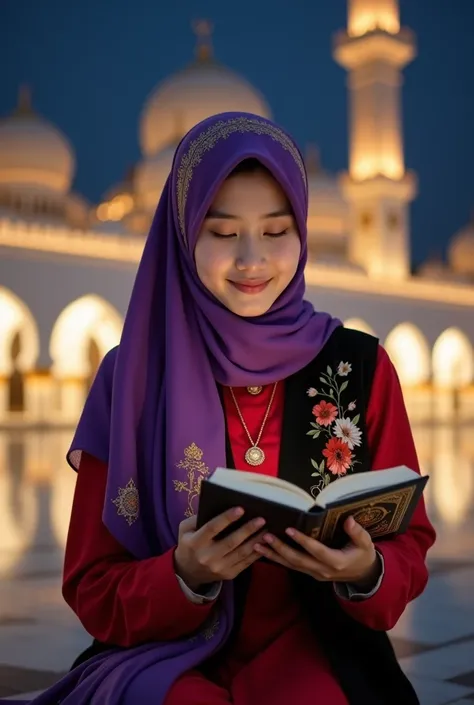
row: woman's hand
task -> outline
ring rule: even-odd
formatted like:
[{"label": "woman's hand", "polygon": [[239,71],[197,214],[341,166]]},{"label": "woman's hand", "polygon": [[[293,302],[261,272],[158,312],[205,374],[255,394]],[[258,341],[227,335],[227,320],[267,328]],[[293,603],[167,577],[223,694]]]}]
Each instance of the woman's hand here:
[{"label": "woman's hand", "polygon": [[221,540],[216,541],[215,537],[243,515],[244,511],[240,508],[234,508],[218,516],[196,531],[196,517],[191,517],[180,523],[178,544],[174,556],[176,573],[181,577],[190,589],[196,592],[200,586],[211,583],[224,580],[231,580],[261,557],[254,549],[255,543],[261,539],[261,535],[254,536],[252,540],[247,540],[266,524],[263,519],[256,519],[246,524]]},{"label": "woman's hand", "polygon": [[289,569],[308,574],[318,581],[325,581],[349,583],[362,590],[370,590],[376,583],[379,577],[381,568],[379,558],[369,533],[350,516],[344,524],[344,528],[351,541],[347,546],[340,550],[332,549],[313,539],[293,529],[287,529],[287,534],[305,550],[303,552],[291,548],[272,535],[264,534],[263,541],[256,546],[255,550],[269,559]]}]

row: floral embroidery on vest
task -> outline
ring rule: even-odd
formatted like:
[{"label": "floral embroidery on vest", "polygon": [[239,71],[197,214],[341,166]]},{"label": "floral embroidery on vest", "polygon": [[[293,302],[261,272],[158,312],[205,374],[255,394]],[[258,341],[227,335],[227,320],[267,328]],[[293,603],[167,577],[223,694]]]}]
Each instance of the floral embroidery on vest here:
[{"label": "floral embroidery on vest", "polygon": [[139,497],[138,490],[132,478],[127,484],[125,488],[118,488],[118,495],[116,499],[112,500],[113,504],[117,507],[117,514],[124,517],[130,527],[138,518],[139,514]]},{"label": "floral embroidery on vest", "polygon": [[328,365],[326,373],[322,373],[319,380],[322,386],[317,389],[313,387],[309,388],[306,393],[311,398],[315,398],[316,402],[312,410],[315,420],[310,423],[311,429],[306,433],[314,439],[323,434],[327,437],[326,445],[322,452],[323,458],[318,462],[311,457],[311,462],[314,470],[311,476],[317,478],[316,483],[309,489],[314,497],[335,478],[345,475],[354,469],[354,465],[359,462],[355,457],[354,449],[362,444],[362,432],[358,426],[361,414],[351,415],[356,408],[356,400],[347,402],[348,397],[349,379],[344,380],[340,378],[348,377],[352,370],[351,363],[341,361],[335,371]]},{"label": "floral embroidery on vest", "polygon": [[192,517],[195,513],[194,503],[200,493],[203,478],[209,475],[210,470],[202,459],[204,453],[194,442],[184,450],[184,459],[177,463],[176,467],[183,469],[187,471],[187,482],[179,480],[173,480],[174,487],[177,492],[184,491],[188,493],[188,500],[187,507],[185,511],[185,517]]}]

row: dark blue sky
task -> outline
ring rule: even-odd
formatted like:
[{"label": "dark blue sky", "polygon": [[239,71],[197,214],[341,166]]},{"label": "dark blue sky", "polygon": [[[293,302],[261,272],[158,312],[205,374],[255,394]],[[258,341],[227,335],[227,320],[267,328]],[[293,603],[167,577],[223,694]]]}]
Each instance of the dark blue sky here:
[{"label": "dark blue sky", "polygon": [[[78,165],[75,188],[94,202],[139,158],[138,123],[143,101],[158,82],[190,61],[195,45],[189,22],[196,17],[209,17],[215,24],[214,41],[216,58],[242,74],[264,93],[273,109],[275,119],[292,132],[301,145],[311,141],[319,143],[324,167],[337,172],[347,167],[347,101],[344,70],[336,65],[331,56],[331,36],[346,23],[346,1],[342,0],[241,0],[237,4],[218,0],[180,0],[176,2],[152,0],[0,0],[0,114],[9,113],[15,105],[18,85],[23,81],[32,84],[36,109],[66,132],[76,149]],[[432,0],[401,0],[402,23],[417,32],[420,56],[405,71],[403,103],[406,164],[420,175],[420,195],[411,208],[414,262],[444,248],[453,233],[467,223],[474,204],[474,2],[470,0],[439,2]]]}]

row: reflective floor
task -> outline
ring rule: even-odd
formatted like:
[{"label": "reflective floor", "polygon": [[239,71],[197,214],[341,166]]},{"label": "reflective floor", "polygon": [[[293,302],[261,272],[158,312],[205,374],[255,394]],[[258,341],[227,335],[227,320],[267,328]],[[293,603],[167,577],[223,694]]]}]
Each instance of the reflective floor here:
[{"label": "reflective floor", "polygon": [[[90,640],[70,611],[63,603],[60,592],[62,560],[76,475],[66,465],[64,458],[71,436],[71,431],[0,431],[0,697],[41,690],[59,677]],[[430,555],[431,580],[424,594],[408,608],[391,635],[402,664],[419,693],[422,705],[474,703],[474,426],[439,426],[417,427],[413,428],[423,473],[431,474],[425,497],[429,514],[438,532],[438,540]]]}]

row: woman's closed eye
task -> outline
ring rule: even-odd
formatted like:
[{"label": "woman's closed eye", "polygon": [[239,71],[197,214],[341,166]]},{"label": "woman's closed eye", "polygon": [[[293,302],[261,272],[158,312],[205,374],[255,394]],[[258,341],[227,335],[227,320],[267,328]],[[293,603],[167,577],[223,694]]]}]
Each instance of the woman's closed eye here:
[{"label": "woman's closed eye", "polygon": [[232,238],[237,236],[237,233],[221,233],[214,231],[211,230],[209,231],[211,235],[217,238],[225,239]]},{"label": "woman's closed eye", "polygon": [[[228,239],[232,238],[237,237],[237,233],[220,233],[216,231],[209,231],[211,235],[217,238],[224,239]],[[274,238],[281,237],[285,235],[289,232],[289,228],[285,228],[284,230],[276,232],[264,232],[263,235]]]},{"label": "woman's closed eye", "polygon": [[289,230],[289,228],[285,228],[284,230],[276,232],[265,232],[264,235],[271,237],[280,237],[285,235],[288,234]]}]

